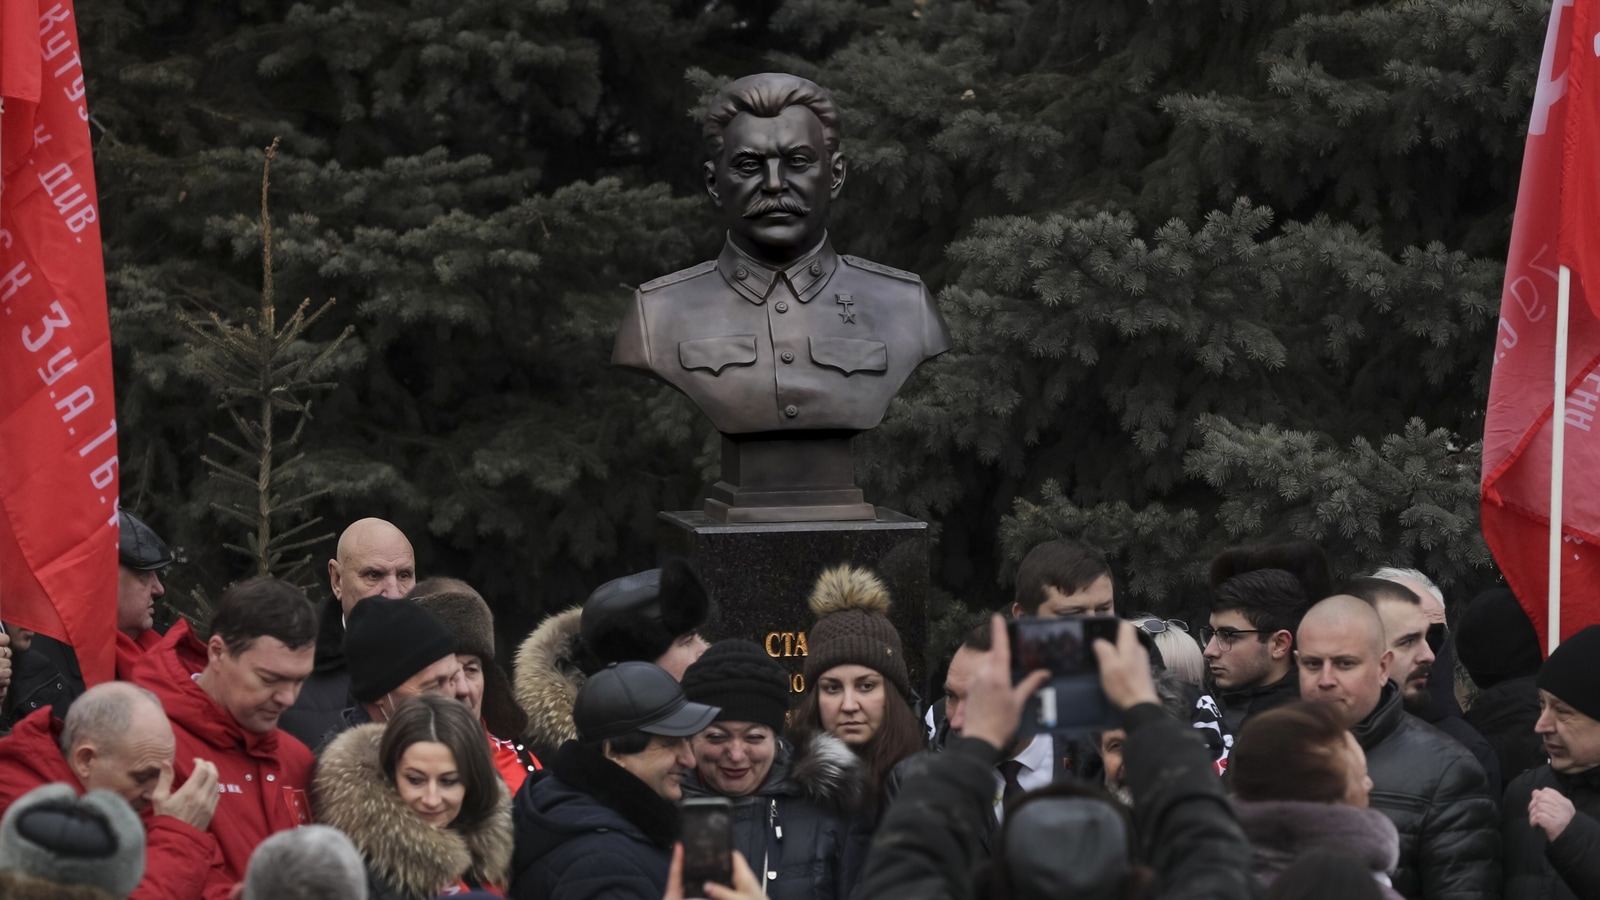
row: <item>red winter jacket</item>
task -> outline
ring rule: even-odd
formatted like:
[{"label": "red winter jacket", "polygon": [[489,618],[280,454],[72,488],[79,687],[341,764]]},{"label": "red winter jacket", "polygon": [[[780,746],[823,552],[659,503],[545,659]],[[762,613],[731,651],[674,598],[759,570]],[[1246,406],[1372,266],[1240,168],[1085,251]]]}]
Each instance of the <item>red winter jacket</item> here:
[{"label": "red winter jacket", "polygon": [[[226,900],[232,885],[224,870],[222,857],[212,836],[172,817],[153,815],[147,809],[143,816],[147,839],[145,876],[128,900]],[[62,722],[52,717],[50,708],[39,709],[20,721],[9,737],[0,738],[0,815],[22,796],[40,786],[51,783],[64,783],[81,793],[82,788],[58,748]]]},{"label": "red winter jacket", "polygon": [[190,777],[195,756],[212,761],[218,769],[220,799],[209,830],[219,845],[228,877],[233,881],[242,880],[254,849],[272,834],[312,822],[307,791],[315,759],[305,745],[278,729],[261,735],[245,730],[193,680],[207,665],[207,647],[194,636],[187,622],[180,622],[135,665],[133,681],[158,695],[174,728],[177,746],[175,768],[182,778]]},{"label": "red winter jacket", "polygon": [[151,648],[160,642],[162,635],[152,629],[142,633],[138,639],[134,639],[119,631],[116,634],[116,652],[115,675],[117,680],[127,681],[132,679],[132,672],[139,659]]}]

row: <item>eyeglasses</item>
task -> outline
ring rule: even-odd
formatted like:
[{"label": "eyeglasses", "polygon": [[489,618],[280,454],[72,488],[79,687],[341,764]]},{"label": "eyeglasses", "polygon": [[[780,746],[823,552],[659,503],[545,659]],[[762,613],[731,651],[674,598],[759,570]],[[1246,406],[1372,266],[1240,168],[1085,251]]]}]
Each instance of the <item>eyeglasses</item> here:
[{"label": "eyeglasses", "polygon": [[1172,629],[1189,633],[1189,627],[1185,621],[1174,619],[1164,620],[1152,617],[1134,622],[1135,626],[1151,635],[1162,633]]},{"label": "eyeglasses", "polygon": [[1223,650],[1230,649],[1235,640],[1241,635],[1262,633],[1260,629],[1250,630],[1241,630],[1228,627],[1216,628],[1205,626],[1200,629],[1200,636],[1203,644],[1209,644],[1214,637]]}]

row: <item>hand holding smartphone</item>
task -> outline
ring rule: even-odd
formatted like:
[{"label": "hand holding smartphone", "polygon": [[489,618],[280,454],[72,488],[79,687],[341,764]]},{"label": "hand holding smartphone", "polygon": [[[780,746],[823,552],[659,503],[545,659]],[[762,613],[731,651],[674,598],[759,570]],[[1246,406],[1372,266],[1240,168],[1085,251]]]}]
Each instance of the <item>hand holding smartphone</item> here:
[{"label": "hand holding smartphone", "polygon": [[1007,622],[1013,684],[1020,683],[1029,673],[1043,668],[1051,672],[1050,681],[1030,698],[1023,712],[1019,734],[1027,735],[1045,732],[1076,734],[1118,727],[1117,712],[1102,690],[1094,641],[1101,638],[1115,644],[1120,620],[1112,616],[1076,616],[1061,618],[1020,618]]},{"label": "hand holding smartphone", "polygon": [[682,840],[684,851],[682,884],[683,898],[705,897],[704,885],[709,882],[730,887],[733,883],[733,852],[731,803],[726,797],[696,797],[684,799],[680,805],[683,827]]}]

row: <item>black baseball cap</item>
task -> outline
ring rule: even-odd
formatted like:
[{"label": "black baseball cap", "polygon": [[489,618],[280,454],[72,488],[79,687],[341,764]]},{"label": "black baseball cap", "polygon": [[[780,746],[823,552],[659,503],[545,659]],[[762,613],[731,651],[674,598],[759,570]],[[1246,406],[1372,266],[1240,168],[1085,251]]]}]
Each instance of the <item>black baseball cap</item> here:
[{"label": "black baseball cap", "polygon": [[652,663],[634,661],[612,664],[591,676],[577,694],[574,710],[574,721],[581,741],[598,741],[636,732],[672,737],[684,737],[696,734],[711,724],[720,712],[720,708],[687,701],[679,684],[670,674]]},{"label": "black baseball cap", "polygon": [[119,564],[135,571],[151,571],[164,568],[174,563],[175,555],[166,543],[146,523],[125,510],[119,510]]}]

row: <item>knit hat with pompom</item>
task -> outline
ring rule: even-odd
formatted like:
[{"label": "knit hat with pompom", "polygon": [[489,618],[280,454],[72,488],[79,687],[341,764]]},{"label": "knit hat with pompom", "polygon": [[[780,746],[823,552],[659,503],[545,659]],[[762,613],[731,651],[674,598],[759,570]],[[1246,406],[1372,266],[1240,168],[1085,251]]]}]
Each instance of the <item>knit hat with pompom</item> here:
[{"label": "knit hat with pompom", "polygon": [[842,564],[824,572],[815,585],[808,603],[818,622],[807,633],[808,649],[804,670],[808,687],[829,669],[842,665],[856,664],[876,670],[896,686],[904,697],[911,697],[909,677],[900,636],[887,616],[890,606],[889,592],[881,580],[869,570]]}]

